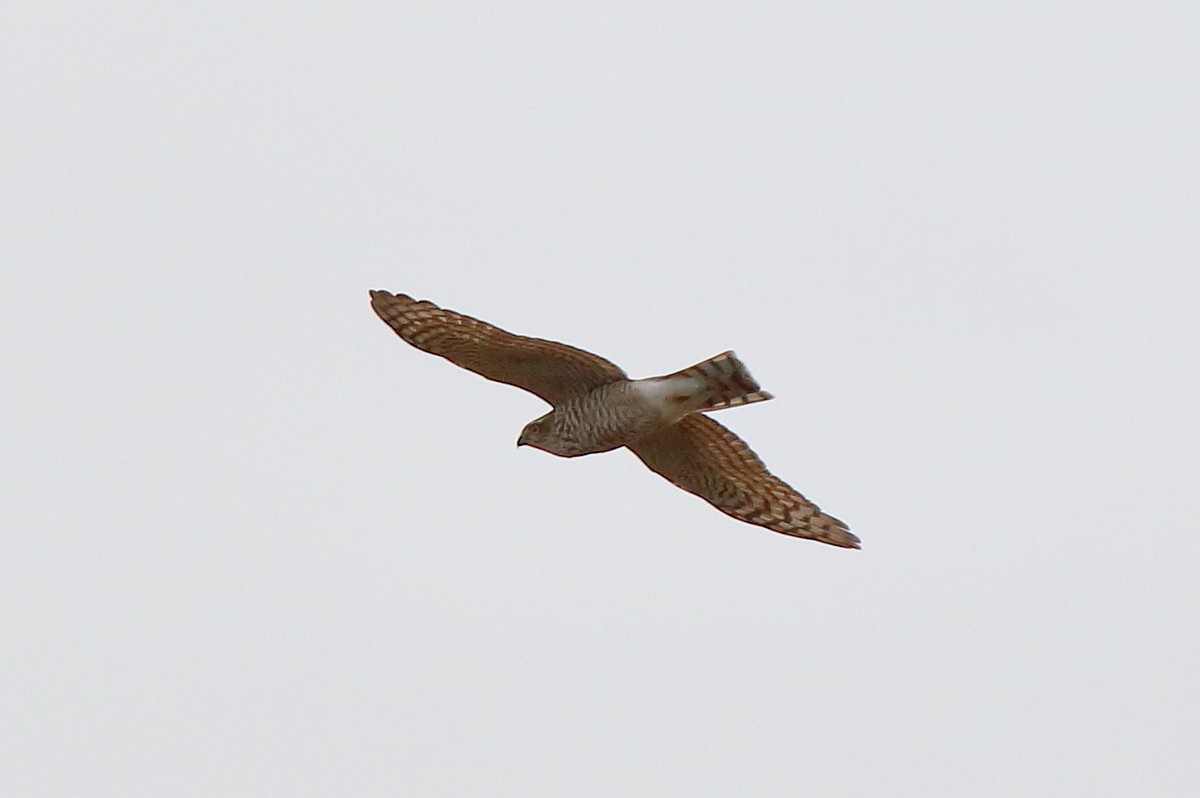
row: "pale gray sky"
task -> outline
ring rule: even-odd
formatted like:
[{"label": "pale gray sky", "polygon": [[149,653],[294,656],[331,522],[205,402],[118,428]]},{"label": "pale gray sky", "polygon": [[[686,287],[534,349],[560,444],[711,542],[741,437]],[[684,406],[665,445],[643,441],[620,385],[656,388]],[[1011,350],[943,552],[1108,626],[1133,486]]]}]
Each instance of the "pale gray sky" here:
[{"label": "pale gray sky", "polygon": [[[1200,784],[1200,475],[1198,423],[1200,257],[1200,12],[1194,4],[462,3],[57,3],[7,2],[0,11],[0,202],[0,544],[0,793],[13,796],[1194,796]],[[733,347],[776,400],[721,415],[778,473],[864,538],[863,552],[834,549],[735,523],[647,471],[626,451],[568,461],[513,446],[522,424],[544,411],[538,399],[455,368],[402,344],[368,309],[368,288],[408,292],[523,333],[561,339],[606,355],[638,377],[667,372]]]}]

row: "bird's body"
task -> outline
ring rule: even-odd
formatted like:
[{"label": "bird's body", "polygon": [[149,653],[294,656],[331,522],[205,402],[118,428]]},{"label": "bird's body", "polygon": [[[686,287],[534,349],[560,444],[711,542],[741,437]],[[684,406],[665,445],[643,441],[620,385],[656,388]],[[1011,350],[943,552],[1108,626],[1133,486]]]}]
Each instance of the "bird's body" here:
[{"label": "bird's body", "polygon": [[602,452],[634,444],[651,434],[673,425],[691,413],[770,399],[732,352],[726,352],[675,374],[637,380],[619,379],[564,401],[544,416],[529,424],[518,443],[533,445],[553,454],[570,457]]},{"label": "bird's body", "polygon": [[600,386],[580,396],[566,400],[540,419],[526,426],[518,445],[531,445],[553,454],[570,457],[609,451],[629,444],[663,425],[660,408],[639,390],[635,381],[622,380]]},{"label": "bird's body", "polygon": [[573,457],[628,447],[651,469],[735,518],[793,536],[814,539],[837,546],[857,548],[860,542],[841,521],[825,514],[788,485],[772,475],[742,440],[704,413],[770,399],[732,352],[725,352],[686,369],[660,377],[632,380],[618,367],[599,356],[556,342],[514,335],[486,323],[401,294],[372,291],[372,305],[378,315],[409,343],[486,377],[529,390],[550,403],[553,410],[526,425],[517,441],[562,457]]}]

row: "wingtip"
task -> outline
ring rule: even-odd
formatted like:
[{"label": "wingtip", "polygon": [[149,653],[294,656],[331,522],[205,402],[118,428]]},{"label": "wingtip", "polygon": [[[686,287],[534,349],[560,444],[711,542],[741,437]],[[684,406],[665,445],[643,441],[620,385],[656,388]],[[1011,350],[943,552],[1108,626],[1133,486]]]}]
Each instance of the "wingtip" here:
[{"label": "wingtip", "polygon": [[838,529],[836,530],[831,530],[822,540],[827,543],[838,547],[861,550],[862,547],[860,538],[846,529]]},{"label": "wingtip", "polygon": [[369,294],[372,302],[391,300],[397,300],[409,302],[416,302],[412,297],[404,293],[394,293],[390,291],[382,289],[369,289]]},{"label": "wingtip", "polygon": [[384,309],[392,307],[398,304],[410,304],[414,301],[408,295],[401,293],[397,294],[383,289],[369,289],[370,305],[378,312],[382,312]]}]

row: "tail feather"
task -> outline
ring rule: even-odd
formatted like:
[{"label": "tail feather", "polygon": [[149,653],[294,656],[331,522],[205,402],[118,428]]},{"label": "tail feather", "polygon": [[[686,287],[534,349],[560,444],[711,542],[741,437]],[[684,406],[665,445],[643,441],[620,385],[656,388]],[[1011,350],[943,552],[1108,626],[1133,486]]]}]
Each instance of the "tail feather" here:
[{"label": "tail feather", "polygon": [[714,357],[670,375],[665,378],[689,378],[703,386],[704,394],[697,410],[703,411],[716,410],[772,399],[773,395],[763,390],[732,351],[728,351]]}]

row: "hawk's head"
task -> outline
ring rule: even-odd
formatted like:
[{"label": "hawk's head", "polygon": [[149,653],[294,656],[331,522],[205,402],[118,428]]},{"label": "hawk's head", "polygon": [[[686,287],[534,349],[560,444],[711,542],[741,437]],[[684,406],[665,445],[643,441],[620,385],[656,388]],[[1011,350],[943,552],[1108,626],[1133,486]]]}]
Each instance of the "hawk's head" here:
[{"label": "hawk's head", "polygon": [[579,456],[587,453],[577,440],[565,430],[560,418],[553,411],[528,423],[521,432],[516,446],[528,445],[555,455],[565,457]]}]

